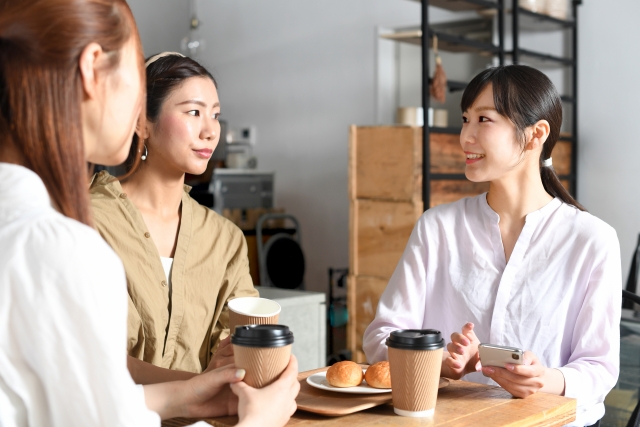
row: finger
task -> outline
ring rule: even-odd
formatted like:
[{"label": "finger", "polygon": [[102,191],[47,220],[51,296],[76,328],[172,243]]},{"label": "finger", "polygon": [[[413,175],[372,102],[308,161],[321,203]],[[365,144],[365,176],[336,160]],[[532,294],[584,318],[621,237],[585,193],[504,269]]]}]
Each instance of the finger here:
[{"label": "finger", "polygon": [[215,369],[217,369],[234,363],[234,359],[233,355],[228,357],[217,357],[212,360]]},{"label": "finger", "polygon": [[245,369],[236,369],[235,365],[228,365],[203,374],[211,387],[221,387],[228,383],[231,384],[239,382],[243,379],[246,373]]},{"label": "finger", "polygon": [[524,361],[526,365],[533,365],[540,364],[540,362],[536,355],[532,352],[528,350],[524,352]]},{"label": "finger", "polygon": [[215,355],[216,356],[220,355],[218,356],[226,357],[233,356],[234,354],[233,346],[231,345],[227,345],[224,347],[219,347],[216,352]]},{"label": "finger", "polygon": [[515,397],[521,398],[525,398],[537,392],[541,388],[534,385],[522,383],[517,383],[509,380],[505,378],[493,378],[500,386],[510,393]]},{"label": "finger", "polygon": [[299,381],[295,381],[292,385],[290,390],[292,394],[292,396],[295,400],[295,398],[298,394],[300,389],[300,383]]},{"label": "finger", "polygon": [[281,378],[286,378],[293,379],[297,382],[298,369],[298,365],[297,358],[292,354],[290,358],[290,362],[281,375]]},{"label": "finger", "polygon": [[241,380],[240,382],[232,383],[230,385],[231,391],[239,398],[246,397],[254,389]]},{"label": "finger", "polygon": [[466,336],[469,340],[474,341],[479,341],[474,331],[474,325],[472,322],[468,322],[463,326],[462,330],[462,334]]},{"label": "finger", "polygon": [[458,343],[452,342],[447,345],[447,349],[452,356],[457,355],[463,355],[463,356],[467,353],[467,347]]},{"label": "finger", "polygon": [[289,411],[289,416],[292,416],[295,412],[297,409],[297,405],[295,401],[295,399],[292,403],[292,404]]},{"label": "finger", "polygon": [[227,337],[220,341],[218,347],[218,351],[228,346],[231,342],[231,336],[227,336]]},{"label": "finger", "polygon": [[542,376],[544,368],[540,365],[524,365],[506,364],[505,367],[506,370],[520,376],[532,378]]},{"label": "finger", "polygon": [[[488,376],[497,381],[496,378],[503,378],[511,382],[516,383],[523,384],[527,383],[532,385],[535,381],[531,381],[539,377],[535,375],[520,375],[513,372],[505,368],[495,367],[483,367],[483,373]],[[530,368],[528,367],[522,367],[525,368]]]},{"label": "finger", "polygon": [[468,338],[463,334],[459,333],[455,333],[451,334],[451,341],[454,343],[460,344],[461,345],[466,346],[470,345],[470,342]]},{"label": "finger", "polygon": [[463,368],[463,364],[455,359],[450,357],[446,359],[445,360],[445,364],[449,367],[454,370],[458,370]]},{"label": "finger", "polygon": [[472,359],[473,360],[475,360],[475,364],[474,367],[476,371],[477,372],[481,370],[482,369],[482,365],[480,360],[479,353],[476,353]]}]

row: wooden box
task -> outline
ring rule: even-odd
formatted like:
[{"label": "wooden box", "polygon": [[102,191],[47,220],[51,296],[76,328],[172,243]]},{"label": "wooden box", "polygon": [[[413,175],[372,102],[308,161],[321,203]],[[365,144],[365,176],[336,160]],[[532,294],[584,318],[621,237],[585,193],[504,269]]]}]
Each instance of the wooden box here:
[{"label": "wooden box", "polygon": [[350,274],[372,276],[387,279],[391,276],[404,250],[415,223],[422,213],[422,203],[404,202],[395,202],[384,200],[352,200],[350,210]]},{"label": "wooden box", "polygon": [[[352,126],[350,130],[350,154],[349,158],[350,180],[349,194],[351,199],[371,199],[420,202],[422,198],[422,128],[405,126],[388,126],[360,127]],[[460,145],[459,134],[430,133],[430,173],[435,174],[465,174],[465,157]],[[431,207],[444,203],[448,203],[464,197],[476,195],[488,190],[488,183],[472,183],[466,180],[459,180],[458,183],[447,181],[443,183],[433,180],[431,184]],[[552,153],[554,167],[558,176],[568,176],[571,172],[571,143],[567,141],[558,141]]]},{"label": "wooden box", "polygon": [[347,284],[348,288],[347,301],[350,313],[347,329],[347,340],[352,351],[354,361],[361,363],[367,363],[362,347],[363,339],[363,334],[368,326],[375,317],[377,306],[380,298],[389,280],[374,277],[358,276],[349,276]]}]

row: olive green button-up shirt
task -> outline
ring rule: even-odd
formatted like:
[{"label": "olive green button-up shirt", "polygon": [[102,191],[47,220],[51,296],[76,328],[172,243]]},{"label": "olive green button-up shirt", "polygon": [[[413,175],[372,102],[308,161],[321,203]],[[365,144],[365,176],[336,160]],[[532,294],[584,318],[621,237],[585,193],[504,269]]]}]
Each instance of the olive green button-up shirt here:
[{"label": "olive green button-up shirt", "polygon": [[159,254],[139,211],[123,191],[119,182],[103,170],[94,176],[90,189],[95,227],[120,257],[125,267],[129,294],[128,327],[128,352],[131,356],[161,367],[198,373],[206,368],[220,340],[229,335],[227,301],[234,298],[259,295],[250,278],[246,241],[241,230],[228,220],[199,204],[188,195],[189,187],[185,186],[181,206],[181,219],[171,275],[172,290],[171,295]]}]

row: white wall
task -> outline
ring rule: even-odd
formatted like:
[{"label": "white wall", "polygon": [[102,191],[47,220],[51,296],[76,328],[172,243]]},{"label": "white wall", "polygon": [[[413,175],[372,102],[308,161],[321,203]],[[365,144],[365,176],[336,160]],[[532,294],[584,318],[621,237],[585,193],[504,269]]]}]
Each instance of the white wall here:
[{"label": "white wall", "polygon": [[[306,283],[309,290],[326,290],[328,281],[327,268],[348,266],[348,204],[347,187],[348,131],[350,124],[375,124],[375,71],[376,27],[381,24],[390,27],[413,25],[419,22],[420,4],[404,0],[341,0],[305,1],[294,0],[244,1],[205,0],[197,4],[202,23],[201,34],[208,45],[199,60],[211,70],[218,81],[223,117],[233,125],[256,125],[258,139],[256,148],[259,170],[276,170],[276,203],[300,219],[307,266]],[[175,50],[188,25],[188,13],[179,11],[178,4],[186,11],[188,1],[160,2],[149,0],[130,0],[148,54],[163,50]]]},{"label": "white wall", "polygon": [[579,132],[580,146],[578,168],[578,199],[595,215],[606,221],[616,229],[621,245],[623,276],[625,283],[640,227],[640,138],[638,134],[640,91],[640,51],[636,45],[640,40],[640,28],[636,19],[640,16],[640,2],[635,0],[596,1],[587,0],[580,8],[579,17]]},{"label": "white wall", "polygon": [[[376,122],[376,32],[378,27],[390,28],[414,25],[419,22],[419,4],[404,0],[324,0],[320,2],[294,0],[244,1],[200,0],[199,9],[207,48],[200,60],[213,71],[219,82],[223,116],[234,125],[256,125],[258,140],[256,149],[260,169],[277,171],[277,203],[298,217],[302,225],[304,247],[308,263],[307,282],[309,289],[325,290],[327,281],[326,268],[348,266],[347,135],[349,124],[371,124]],[[579,200],[594,214],[612,225],[617,231],[621,242],[623,279],[628,272],[631,254],[640,228],[640,201],[636,189],[640,174],[636,159],[640,158],[640,146],[635,140],[636,105],[640,99],[640,57],[634,43],[640,39],[640,28],[635,21],[640,14],[640,3],[636,0],[594,1],[588,0],[579,9],[579,151],[578,174]],[[161,2],[153,0],[129,0],[140,29],[147,54],[179,48],[179,41],[188,30],[188,0]],[[530,39],[533,44],[547,44],[540,37]]]},{"label": "white wall", "polygon": [[189,33],[189,9],[187,0],[176,0],[159,2],[158,0],[129,0],[128,3],[133,13],[137,23],[141,37],[146,57],[147,56],[164,51],[179,51],[181,39]]}]

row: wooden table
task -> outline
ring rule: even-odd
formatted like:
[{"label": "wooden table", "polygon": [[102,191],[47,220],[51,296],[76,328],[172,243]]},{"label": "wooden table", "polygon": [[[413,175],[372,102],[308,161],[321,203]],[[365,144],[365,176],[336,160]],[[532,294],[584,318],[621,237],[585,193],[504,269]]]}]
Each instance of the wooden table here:
[{"label": "wooden table", "polygon": [[[349,415],[338,417],[327,417],[298,410],[287,425],[292,426],[347,426],[351,427],[364,426],[426,426],[451,427],[482,426],[501,427],[505,426],[516,427],[561,426],[575,420],[576,403],[574,399],[542,393],[538,393],[525,399],[516,399],[500,387],[462,381],[451,380],[449,386],[439,390],[435,414],[432,419],[424,419],[401,417],[394,414],[392,404],[382,405]],[[224,417],[204,420],[215,427],[225,427],[235,425],[238,421],[238,417]],[[163,422],[162,427],[180,427],[195,422],[192,420],[174,419]],[[306,386],[306,379],[309,375],[328,369],[323,368],[300,373],[298,379]]]}]

